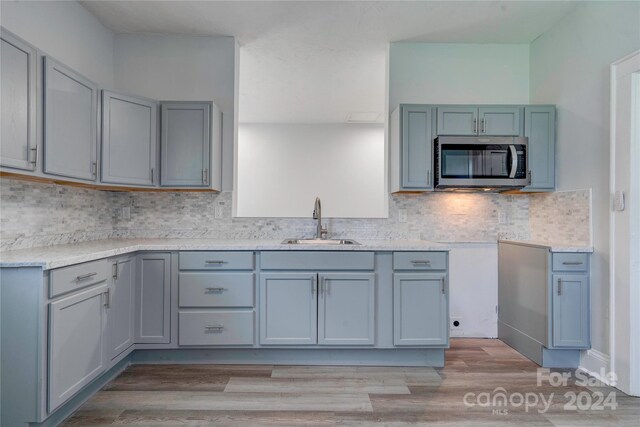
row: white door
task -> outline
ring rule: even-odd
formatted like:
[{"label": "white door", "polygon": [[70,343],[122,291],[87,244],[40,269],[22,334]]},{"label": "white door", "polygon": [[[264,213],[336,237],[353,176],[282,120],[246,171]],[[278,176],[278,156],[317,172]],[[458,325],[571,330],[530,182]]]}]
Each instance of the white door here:
[{"label": "white door", "polygon": [[640,51],[617,62],[612,65],[612,82],[611,107],[612,111],[611,132],[611,190],[613,198],[611,216],[611,257],[610,261],[611,305],[612,322],[611,327],[612,369],[618,376],[617,387],[628,394],[640,396],[640,310],[640,224],[640,133]]}]

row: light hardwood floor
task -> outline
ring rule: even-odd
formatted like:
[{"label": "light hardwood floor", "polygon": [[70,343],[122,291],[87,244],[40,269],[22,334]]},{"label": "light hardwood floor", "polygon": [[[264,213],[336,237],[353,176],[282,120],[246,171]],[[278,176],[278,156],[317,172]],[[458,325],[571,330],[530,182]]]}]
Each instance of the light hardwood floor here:
[{"label": "light hardwood floor", "polygon": [[[342,425],[432,425],[451,426],[472,425],[495,426],[640,426],[640,400],[608,387],[580,386],[573,375],[565,387],[550,385],[550,374],[556,380],[560,374],[575,374],[572,370],[538,372],[535,364],[498,340],[468,339],[452,339],[444,368],[426,368],[212,365],[139,365],[130,367],[80,408],[65,424],[87,426],[108,425],[189,426],[222,425],[232,426],[281,425],[327,426]],[[591,409],[601,395],[605,397],[614,392],[617,408]],[[501,392],[500,386],[513,403],[506,406],[486,406],[485,402]],[[567,410],[564,405],[570,402],[573,393],[583,409]],[[532,404],[527,408],[520,404],[520,396]],[[540,397],[541,393],[549,404],[546,408]]]}]

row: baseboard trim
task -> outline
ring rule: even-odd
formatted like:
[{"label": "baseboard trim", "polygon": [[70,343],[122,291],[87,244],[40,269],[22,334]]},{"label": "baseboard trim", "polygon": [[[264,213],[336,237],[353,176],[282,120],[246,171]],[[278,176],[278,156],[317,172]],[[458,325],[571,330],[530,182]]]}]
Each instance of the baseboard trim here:
[{"label": "baseboard trim", "polygon": [[580,363],[578,369],[601,381],[603,384],[611,385],[608,377],[606,374],[610,368],[610,356],[595,349],[591,349],[586,351],[582,352]]}]

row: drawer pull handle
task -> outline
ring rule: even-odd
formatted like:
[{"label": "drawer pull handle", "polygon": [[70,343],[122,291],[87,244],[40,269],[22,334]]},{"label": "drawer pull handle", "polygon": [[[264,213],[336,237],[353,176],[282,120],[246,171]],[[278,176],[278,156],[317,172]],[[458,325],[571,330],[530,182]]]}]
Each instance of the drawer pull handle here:
[{"label": "drawer pull handle", "polygon": [[205,331],[208,332],[221,332],[224,330],[224,326],[220,325],[213,325],[209,326],[205,326]]},{"label": "drawer pull handle", "polygon": [[92,272],[94,273],[90,273],[82,275],[76,277],[76,281],[81,281],[92,277],[97,275],[97,272]]},{"label": "drawer pull handle", "polygon": [[204,289],[207,293],[210,292],[222,292],[227,290],[226,288],[220,287],[208,287]]},{"label": "drawer pull handle", "polygon": [[207,264],[214,265],[220,265],[228,263],[226,261],[218,260],[208,260],[204,262]]},{"label": "drawer pull handle", "polygon": [[565,261],[561,264],[566,265],[581,265],[584,263],[582,262],[574,261],[576,262],[570,261]]},{"label": "drawer pull handle", "polygon": [[446,290],[445,277],[441,278],[441,292],[444,296],[446,294]]},{"label": "drawer pull handle", "polygon": [[412,260],[411,263],[421,265],[430,265],[431,263],[431,261],[427,260]]}]

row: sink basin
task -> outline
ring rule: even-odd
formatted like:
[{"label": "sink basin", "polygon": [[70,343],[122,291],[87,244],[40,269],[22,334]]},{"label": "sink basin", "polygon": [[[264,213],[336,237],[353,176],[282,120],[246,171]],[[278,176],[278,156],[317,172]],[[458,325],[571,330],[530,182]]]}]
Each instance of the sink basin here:
[{"label": "sink basin", "polygon": [[281,244],[286,244],[295,245],[297,244],[306,245],[304,244],[311,245],[361,245],[357,241],[349,239],[285,239]]}]

